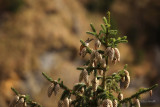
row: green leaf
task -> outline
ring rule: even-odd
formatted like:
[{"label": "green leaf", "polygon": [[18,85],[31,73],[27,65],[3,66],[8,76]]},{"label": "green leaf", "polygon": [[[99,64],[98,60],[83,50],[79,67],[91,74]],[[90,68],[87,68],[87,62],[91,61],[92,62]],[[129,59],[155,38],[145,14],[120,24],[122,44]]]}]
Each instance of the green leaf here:
[{"label": "green leaf", "polygon": [[101,24],[102,30],[103,28],[103,33],[106,33],[106,28],[104,24]]},{"label": "green leaf", "polygon": [[93,32],[97,32],[96,31],[92,23],[90,25],[92,29]]},{"label": "green leaf", "polygon": [[94,32],[90,32],[88,31],[85,33],[90,34],[96,36],[98,35]]},{"label": "green leaf", "polygon": [[106,17],[103,17],[103,20],[105,24],[108,24],[107,21]]}]

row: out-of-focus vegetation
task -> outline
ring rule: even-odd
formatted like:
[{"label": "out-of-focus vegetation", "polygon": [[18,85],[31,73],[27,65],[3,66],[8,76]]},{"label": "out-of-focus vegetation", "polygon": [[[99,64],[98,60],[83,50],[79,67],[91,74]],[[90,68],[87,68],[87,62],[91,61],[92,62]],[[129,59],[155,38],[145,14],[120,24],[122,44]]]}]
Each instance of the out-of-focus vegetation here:
[{"label": "out-of-focus vegetation", "polygon": [[[54,78],[62,78],[67,86],[71,87],[76,83],[79,73],[76,69],[76,67],[81,65],[82,61],[78,54],[80,45],[79,38],[86,38],[89,36],[84,32],[89,30],[89,22],[93,22],[97,29],[101,28],[98,25],[101,20],[101,16],[103,16],[107,9],[111,10],[113,16],[113,22],[118,28],[121,34],[128,36],[130,45],[123,45],[119,46],[120,49],[122,62],[112,69],[113,71],[122,68],[124,64],[128,63],[130,67],[131,77],[131,86],[128,92],[124,95],[126,97],[135,92],[136,89],[141,86],[144,87],[150,86],[155,83],[159,83],[160,50],[158,37],[160,25],[160,15],[159,11],[160,3],[158,0],[106,0],[82,0],[78,1],[72,0],[21,0],[1,0],[0,3],[0,74],[0,88],[0,107],[7,107],[9,102],[13,94],[9,87],[13,86],[22,93],[28,93],[35,101],[40,102],[46,107],[51,107],[56,106],[59,98],[55,99],[54,97],[48,99],[45,91],[48,84],[41,76],[41,72],[48,72]],[[145,100],[144,105],[154,105],[159,103],[159,86],[158,89],[154,91],[152,99]],[[156,100],[152,103],[146,101]],[[143,98],[147,98],[147,93]],[[86,8],[89,7],[90,11]]]}]

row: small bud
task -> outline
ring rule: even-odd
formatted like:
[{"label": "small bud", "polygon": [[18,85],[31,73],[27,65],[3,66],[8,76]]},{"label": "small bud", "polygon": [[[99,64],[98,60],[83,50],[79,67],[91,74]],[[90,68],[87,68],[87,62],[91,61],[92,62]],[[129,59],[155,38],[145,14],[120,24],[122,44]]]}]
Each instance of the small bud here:
[{"label": "small bud", "polygon": [[56,84],[54,88],[54,92],[55,96],[56,96],[60,88],[59,84]]},{"label": "small bud", "polygon": [[124,89],[128,88],[130,83],[130,76],[128,75],[129,76],[125,76]]},{"label": "small bud", "polygon": [[120,53],[118,48],[114,48],[115,54],[116,59],[119,61],[120,61]]},{"label": "small bud", "polygon": [[98,81],[96,77],[92,80],[92,88],[94,92],[97,90],[98,85]]},{"label": "small bud", "polygon": [[10,103],[9,107],[14,107],[17,103],[19,99],[19,96],[16,95]]},{"label": "small bud", "polygon": [[61,100],[59,101],[58,102],[58,107],[63,107],[64,106],[64,102]]},{"label": "small bud", "polygon": [[137,107],[141,107],[140,104],[140,103],[139,99],[136,99],[136,103]]},{"label": "small bud", "polygon": [[63,102],[64,102],[65,107],[69,107],[69,101],[68,97],[66,97]]},{"label": "small bud", "polygon": [[117,107],[118,105],[117,100],[115,98],[113,101],[113,107]]},{"label": "small bud", "polygon": [[54,90],[54,83],[51,83],[51,84],[48,89],[48,96],[49,98],[52,94]]},{"label": "small bud", "polygon": [[150,97],[152,96],[152,90],[149,91]]},{"label": "small bud", "polygon": [[119,100],[123,100],[123,94],[121,93],[119,93],[118,98]]},{"label": "small bud", "polygon": [[101,42],[97,39],[95,42],[95,47],[96,51],[101,45]]}]

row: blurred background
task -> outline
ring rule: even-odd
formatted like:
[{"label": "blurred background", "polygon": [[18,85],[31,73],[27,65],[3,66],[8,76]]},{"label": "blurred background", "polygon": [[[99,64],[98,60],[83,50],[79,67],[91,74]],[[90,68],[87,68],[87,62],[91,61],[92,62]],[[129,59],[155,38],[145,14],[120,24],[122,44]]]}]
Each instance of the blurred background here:
[{"label": "blurred background", "polygon": [[[110,72],[116,72],[121,69],[127,62],[128,66],[128,69],[131,75],[131,84],[128,90],[123,90],[124,96],[125,98],[136,92],[139,88],[148,87],[160,82],[160,44],[159,40],[160,26],[160,0],[0,0],[0,107],[7,107],[14,94],[9,87],[13,87],[23,94],[29,94],[33,99],[41,104],[45,107],[56,107],[61,94],[60,92],[57,96],[47,97],[47,91],[49,83],[40,73],[45,72],[54,79],[58,79],[60,77],[70,89],[73,85],[78,82],[79,73],[76,69],[76,67],[81,66],[88,58],[82,59],[79,55],[79,48],[80,44],[79,40],[82,39],[84,40],[91,36],[87,35],[85,32],[91,29],[89,25],[92,22],[96,29],[100,29],[100,24],[103,23],[102,18],[109,9],[111,12],[112,20],[111,20],[113,28],[118,29],[121,36],[126,35],[128,36],[129,44],[122,44],[118,47],[121,53],[121,62],[111,67]],[[144,94],[141,101],[142,107],[160,107],[160,87],[153,90],[153,96],[150,98],[148,93]]]}]

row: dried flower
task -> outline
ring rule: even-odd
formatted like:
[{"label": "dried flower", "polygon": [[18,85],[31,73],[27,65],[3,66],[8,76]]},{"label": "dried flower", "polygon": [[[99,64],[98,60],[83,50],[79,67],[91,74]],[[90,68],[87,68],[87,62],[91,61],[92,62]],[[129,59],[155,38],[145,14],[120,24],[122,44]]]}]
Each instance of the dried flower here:
[{"label": "dried flower", "polygon": [[65,107],[69,107],[69,101],[68,97],[66,97],[63,102],[64,102]]},{"label": "dried flower", "polygon": [[54,92],[55,96],[56,96],[60,88],[59,84],[57,83],[54,88]]},{"label": "dried flower", "polygon": [[129,76],[125,76],[124,89],[128,88],[130,83],[130,76],[128,75]]},{"label": "dried flower", "polygon": [[115,53],[115,57],[119,62],[120,60],[120,53],[118,48],[114,48]]},{"label": "dried flower", "polygon": [[48,89],[48,96],[49,98],[52,94],[54,90],[54,83],[51,83],[51,84]]},{"label": "dried flower", "polygon": [[96,51],[101,45],[101,42],[97,39],[95,42],[95,47]]},{"label": "dried flower", "polygon": [[24,107],[25,102],[24,98],[20,98],[17,103],[16,106],[19,107]]},{"label": "dried flower", "polygon": [[64,102],[61,100],[59,101],[58,102],[58,107],[63,107],[64,106]]},{"label": "dried flower", "polygon": [[19,96],[16,95],[10,103],[9,107],[14,107],[17,103],[19,99]]},{"label": "dried flower", "polygon": [[121,100],[123,100],[123,94],[121,93],[118,94],[118,99]]},{"label": "dried flower", "polygon": [[136,103],[137,107],[141,107],[140,104],[140,103],[139,99],[136,99]]},{"label": "dried flower", "polygon": [[114,99],[113,102],[113,107],[117,107],[118,105],[118,103],[116,99]]}]

